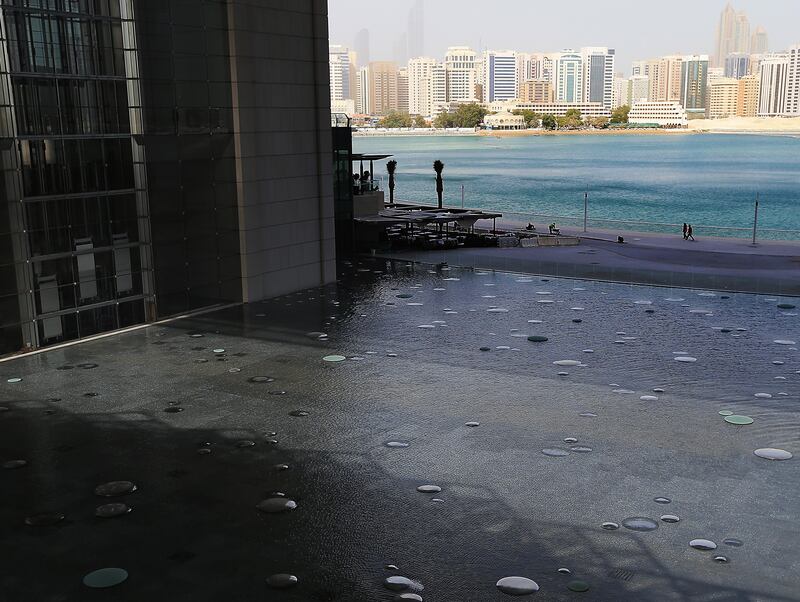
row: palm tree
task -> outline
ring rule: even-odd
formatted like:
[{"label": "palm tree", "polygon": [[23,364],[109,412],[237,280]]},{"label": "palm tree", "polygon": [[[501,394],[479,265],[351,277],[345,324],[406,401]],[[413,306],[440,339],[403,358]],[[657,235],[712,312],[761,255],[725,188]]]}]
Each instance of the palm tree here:
[{"label": "palm tree", "polygon": [[445,166],[444,163],[439,160],[435,160],[433,164],[433,168],[436,173],[436,187],[438,199],[438,207],[442,209],[443,203],[443,185],[442,172]]},{"label": "palm tree", "polygon": [[397,165],[397,160],[389,160],[386,165],[389,176],[390,205],[394,205],[395,172]]}]

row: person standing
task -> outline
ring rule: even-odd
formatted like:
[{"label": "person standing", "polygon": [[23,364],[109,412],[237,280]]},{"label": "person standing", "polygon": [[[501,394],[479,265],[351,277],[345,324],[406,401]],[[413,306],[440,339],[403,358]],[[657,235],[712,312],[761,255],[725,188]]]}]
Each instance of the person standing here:
[{"label": "person standing", "polygon": [[693,236],[693,228],[691,224],[689,224],[687,229],[686,238],[695,241],[694,237]]},{"label": "person standing", "polygon": [[687,236],[688,227],[687,223],[684,222],[683,225],[683,239],[686,240],[687,240],[688,234]]}]

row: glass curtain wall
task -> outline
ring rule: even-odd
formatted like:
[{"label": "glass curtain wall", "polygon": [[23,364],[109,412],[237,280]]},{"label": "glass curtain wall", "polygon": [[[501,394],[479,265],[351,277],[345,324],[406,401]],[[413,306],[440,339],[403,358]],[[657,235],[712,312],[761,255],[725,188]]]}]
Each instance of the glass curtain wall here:
[{"label": "glass curtain wall", "polygon": [[[0,151],[3,161],[3,195],[0,222],[0,262],[3,278],[2,315],[18,321],[22,347],[40,347],[144,322],[153,313],[144,152],[135,139],[141,132],[137,52],[132,7],[129,0],[0,0],[3,34],[0,86],[8,87],[0,95]],[[11,339],[13,325],[1,324]],[[13,272],[16,291],[6,281]]]}]

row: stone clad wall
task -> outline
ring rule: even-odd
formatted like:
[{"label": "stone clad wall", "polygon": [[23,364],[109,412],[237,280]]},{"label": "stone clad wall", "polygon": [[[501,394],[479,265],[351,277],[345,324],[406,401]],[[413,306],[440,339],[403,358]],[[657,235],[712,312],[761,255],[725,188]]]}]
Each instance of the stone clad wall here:
[{"label": "stone clad wall", "polygon": [[335,279],[335,251],[332,153],[329,89],[327,3],[323,0],[228,0],[228,11],[237,170],[237,179],[243,296],[245,301],[252,301],[330,282]]}]

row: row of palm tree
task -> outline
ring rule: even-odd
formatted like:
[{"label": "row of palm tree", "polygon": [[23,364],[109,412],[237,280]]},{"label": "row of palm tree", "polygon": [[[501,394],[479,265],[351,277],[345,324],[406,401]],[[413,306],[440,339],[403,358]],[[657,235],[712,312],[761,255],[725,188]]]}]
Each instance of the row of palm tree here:
[{"label": "row of palm tree", "polygon": [[[445,166],[443,162],[437,159],[433,164],[433,168],[436,174],[436,189],[438,201],[438,206],[441,210],[443,206],[443,180],[442,173]],[[397,160],[390,160],[386,165],[389,178],[389,183],[390,205],[394,204],[395,176],[397,165]]]}]

